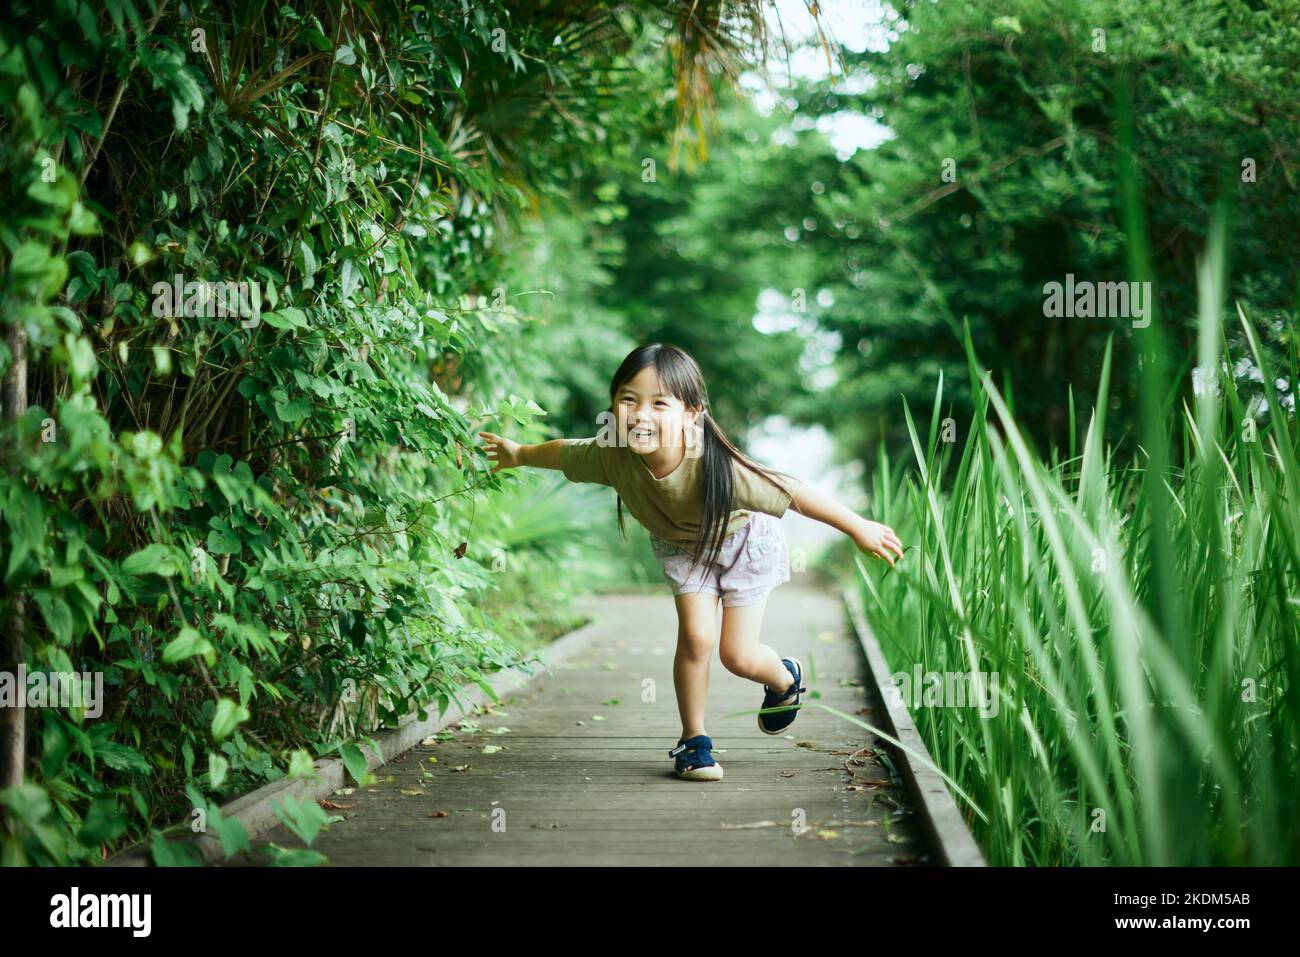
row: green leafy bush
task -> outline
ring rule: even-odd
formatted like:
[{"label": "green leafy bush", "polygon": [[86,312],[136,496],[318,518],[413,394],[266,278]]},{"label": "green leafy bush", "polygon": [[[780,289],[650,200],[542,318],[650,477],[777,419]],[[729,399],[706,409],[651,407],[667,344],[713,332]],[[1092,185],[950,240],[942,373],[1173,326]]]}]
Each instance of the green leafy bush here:
[{"label": "green leafy bush", "polygon": [[[16,5],[0,29],[0,64],[4,345],[0,370],[14,383],[0,486],[0,612],[10,634],[7,659],[37,668],[102,674],[104,714],[92,720],[76,707],[28,711],[26,784],[3,792],[2,863],[92,862],[151,831],[159,864],[183,855],[157,830],[201,806],[228,850],[242,842],[214,813],[220,798],[265,783],[431,701],[443,711],[461,686],[521,660],[477,597],[495,583],[491,557],[506,540],[474,516],[474,497],[503,485],[477,450],[476,428],[528,428],[544,410],[525,398],[546,375],[531,369],[520,332],[531,319],[493,291],[500,269],[495,240],[510,216],[561,190],[605,130],[578,117],[639,24],[604,11],[513,10],[503,2],[241,5],[61,1]],[[557,109],[551,85],[568,87],[567,109]],[[319,827],[298,808],[297,826]]]}]

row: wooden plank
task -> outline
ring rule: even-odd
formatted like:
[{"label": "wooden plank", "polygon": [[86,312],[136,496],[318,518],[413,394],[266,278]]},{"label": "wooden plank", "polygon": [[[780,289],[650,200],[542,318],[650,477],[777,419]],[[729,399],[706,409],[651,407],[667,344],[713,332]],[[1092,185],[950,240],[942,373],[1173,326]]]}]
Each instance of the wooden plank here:
[{"label": "wooden plank", "polygon": [[[681,732],[672,680],[677,616],[669,593],[604,595],[593,600],[597,615],[585,647],[455,732],[451,739],[411,748],[376,771],[380,784],[328,796],[344,819],[323,832],[311,846],[337,865],[733,865],[888,866],[929,862],[929,849],[913,818],[905,787],[868,749],[849,773],[845,759],[876,743],[872,734],[812,704],[817,701],[849,714],[868,707],[868,681],[856,638],[845,629],[839,595],[790,583],[770,595],[761,640],[805,663],[809,690],[798,718],[784,736],[763,735],[752,713],[762,705],[762,686],[723,669],[716,647],[711,662],[706,726],[725,774],[720,783],[678,780],[668,753]],[[284,847],[303,846],[286,828],[274,828],[263,837]],[[645,678],[654,681],[653,700],[640,700]]]}]

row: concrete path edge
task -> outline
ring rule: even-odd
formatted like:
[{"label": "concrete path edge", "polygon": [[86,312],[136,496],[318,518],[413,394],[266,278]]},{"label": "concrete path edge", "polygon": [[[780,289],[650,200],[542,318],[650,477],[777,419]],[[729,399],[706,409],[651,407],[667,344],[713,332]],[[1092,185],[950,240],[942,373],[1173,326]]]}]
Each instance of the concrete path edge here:
[{"label": "concrete path edge", "polygon": [[[314,761],[315,776],[311,778],[281,779],[256,789],[219,807],[222,818],[237,818],[243,825],[251,842],[281,823],[275,812],[277,803],[290,796],[303,803],[327,797],[346,783],[347,774],[341,757],[328,757]],[[492,700],[486,691],[476,684],[462,685],[457,693],[464,703],[462,708],[453,699],[442,717],[437,717],[437,702],[424,706],[429,716],[421,722],[416,713],[407,714],[396,727],[375,732],[370,736],[379,747],[379,754],[366,745],[358,745],[366,756],[368,769],[373,770],[419,744],[423,739],[471,715]],[[552,641],[537,651],[542,667],[532,662],[536,673],[531,675],[515,670],[502,672],[486,680],[499,699],[524,687],[587,646],[600,628],[601,618],[597,615],[592,621]],[[109,859],[104,866],[152,866],[151,841],[145,840],[123,850]],[[226,855],[217,837],[197,833],[189,841],[205,862],[211,864],[224,860]]]},{"label": "concrete path edge", "polygon": [[[932,843],[937,862],[944,866],[984,867],[986,861],[955,804],[942,777],[929,767],[912,760],[911,756],[889,742],[885,742],[891,753],[914,803],[918,819]],[[885,688],[893,686],[893,675],[875,635],[868,624],[859,594],[852,586],[842,588],[843,600],[849,621],[866,658],[876,700],[882,703],[881,720],[885,731],[932,763],[933,759],[899,695],[885,693]]]}]

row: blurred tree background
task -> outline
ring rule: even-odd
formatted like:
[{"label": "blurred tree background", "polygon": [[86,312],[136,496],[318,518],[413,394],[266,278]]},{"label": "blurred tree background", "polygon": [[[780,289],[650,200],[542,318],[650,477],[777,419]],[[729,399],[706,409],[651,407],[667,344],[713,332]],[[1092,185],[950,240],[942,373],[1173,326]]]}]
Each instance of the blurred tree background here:
[{"label": "blurred tree background", "polygon": [[[1196,257],[1205,246],[1209,209],[1224,195],[1232,199],[1232,295],[1269,330],[1275,347],[1289,342],[1300,280],[1287,240],[1300,218],[1300,120],[1290,90],[1300,44],[1300,6],[1291,0],[1269,2],[1072,0],[1064,2],[844,4],[845,17],[877,18],[869,49],[847,50],[833,75],[764,89],[765,110],[751,97],[726,100],[703,167],[644,183],[640,164],[655,151],[646,143],[585,187],[589,249],[603,257],[604,276],[586,286],[584,302],[620,317],[634,340],[662,339],[693,349],[706,368],[722,420],[740,430],[775,412],[830,430],[846,459],[870,459],[882,438],[893,452],[907,447],[898,397],[925,404],[942,370],[957,422],[968,422],[972,411],[959,323],[968,319],[978,353],[1011,390],[1029,433],[1043,447],[1067,440],[1069,386],[1080,409],[1091,403],[1107,336],[1116,335],[1116,367],[1109,422],[1113,439],[1129,432],[1137,415],[1134,327],[1125,319],[1045,317],[1045,283],[1126,281],[1125,239],[1118,213],[1116,97],[1126,88],[1135,105],[1135,140],[1161,320],[1191,397]],[[840,155],[827,132],[856,120],[884,142]],[[1236,372],[1245,382],[1259,378],[1249,363]]]}]

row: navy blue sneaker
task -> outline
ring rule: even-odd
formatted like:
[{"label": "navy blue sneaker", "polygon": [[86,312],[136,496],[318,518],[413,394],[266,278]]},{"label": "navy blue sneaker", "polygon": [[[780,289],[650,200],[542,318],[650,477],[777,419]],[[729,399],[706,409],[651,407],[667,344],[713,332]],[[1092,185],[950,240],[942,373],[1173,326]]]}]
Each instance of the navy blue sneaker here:
[{"label": "navy blue sneaker", "polygon": [[708,735],[698,735],[685,741],[679,740],[678,745],[668,752],[668,756],[676,758],[675,771],[678,777],[689,780],[712,781],[722,780],[724,770],[713,758],[711,754],[712,742]]},{"label": "navy blue sneaker", "polygon": [[[802,663],[796,658],[786,658],[781,660],[791,675],[794,681],[785,691],[774,692],[764,684],[765,694],[761,711],[757,717],[759,729],[766,733],[772,735],[780,734],[790,726],[797,716],[801,693],[808,690],[802,686]],[[788,710],[766,712],[768,708],[790,707]]]}]

